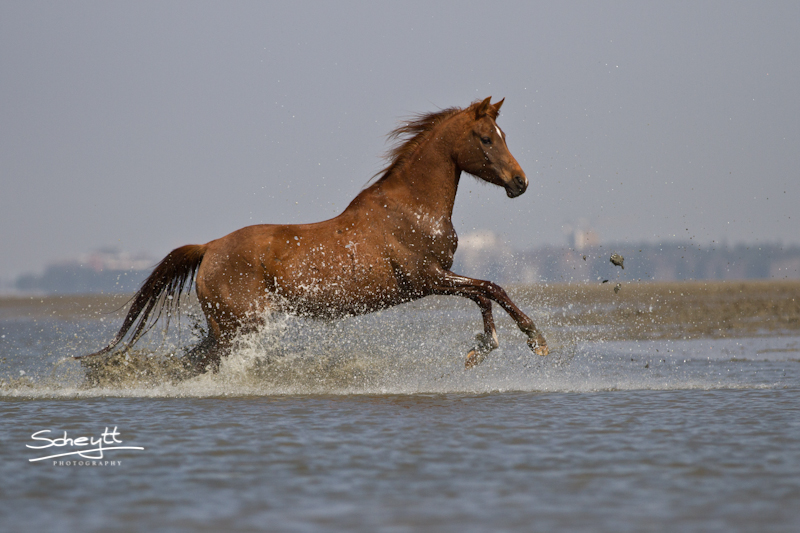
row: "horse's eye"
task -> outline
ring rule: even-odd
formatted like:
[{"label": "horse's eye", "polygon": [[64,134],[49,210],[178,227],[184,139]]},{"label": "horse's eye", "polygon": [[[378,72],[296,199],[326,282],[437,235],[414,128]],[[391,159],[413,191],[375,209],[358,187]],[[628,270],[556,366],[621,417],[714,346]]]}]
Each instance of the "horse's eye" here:
[{"label": "horse's eye", "polygon": [[482,137],[481,140],[483,144],[487,145],[491,145],[491,138],[487,137]]}]

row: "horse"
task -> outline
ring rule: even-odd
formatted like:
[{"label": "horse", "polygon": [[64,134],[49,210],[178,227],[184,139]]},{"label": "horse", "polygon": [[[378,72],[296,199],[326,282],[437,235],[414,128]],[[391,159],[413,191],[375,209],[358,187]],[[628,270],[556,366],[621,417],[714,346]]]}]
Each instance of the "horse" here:
[{"label": "horse", "polygon": [[205,244],[184,245],[170,252],[154,269],[131,300],[131,305],[120,329],[108,345],[87,357],[110,353],[132,329],[127,346],[132,346],[159,318],[166,308],[168,317],[178,313],[183,291],[191,291],[192,281],[208,327],[207,335],[187,356],[196,373],[218,370],[222,357],[230,353],[236,335],[256,329],[275,310],[318,319],[335,319],[369,313],[432,295],[453,295],[470,299],[478,305],[483,319],[483,332],[478,334],[465,359],[465,368],[477,366],[499,343],[492,312],[492,301],[500,305],[516,323],[534,353],[544,356],[550,352],[543,335],[500,286],[490,281],[469,278],[450,272],[458,240],[451,219],[461,173],[466,173],[505,189],[507,196],[514,199],[526,191],[529,180],[507,147],[506,137],[496,121],[504,99],[492,104],[490,97],[463,108],[454,107],[412,117],[388,135],[396,143],[386,155],[388,163],[337,217],[317,223],[289,225],[262,224],[245,227]]}]

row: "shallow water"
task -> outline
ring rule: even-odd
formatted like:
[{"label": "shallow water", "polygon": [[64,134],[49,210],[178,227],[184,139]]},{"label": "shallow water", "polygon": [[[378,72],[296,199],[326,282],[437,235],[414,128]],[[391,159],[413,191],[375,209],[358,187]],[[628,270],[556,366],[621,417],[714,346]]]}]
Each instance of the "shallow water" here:
[{"label": "shallow water", "polygon": [[[508,319],[499,319],[501,346],[477,369],[463,370],[464,355],[480,322],[476,309],[444,299],[328,324],[277,316],[264,331],[245,339],[217,373],[179,381],[169,372],[182,347],[193,342],[186,322],[165,339],[155,334],[150,344],[111,365],[93,370],[94,386],[86,382],[87,369],[67,357],[99,348],[119,322],[98,318],[31,316],[6,312],[0,319],[0,418],[3,427],[0,449],[0,525],[7,530],[167,530],[374,531],[797,531],[800,520],[800,336],[775,336],[729,339],[587,342],[580,331],[558,324],[552,308],[533,313],[556,349],[547,359],[533,355]],[[38,461],[30,460],[81,449],[70,445],[31,449],[61,436],[98,438],[105,429],[117,428],[116,444],[144,450],[106,450],[102,461],[70,456]]]}]

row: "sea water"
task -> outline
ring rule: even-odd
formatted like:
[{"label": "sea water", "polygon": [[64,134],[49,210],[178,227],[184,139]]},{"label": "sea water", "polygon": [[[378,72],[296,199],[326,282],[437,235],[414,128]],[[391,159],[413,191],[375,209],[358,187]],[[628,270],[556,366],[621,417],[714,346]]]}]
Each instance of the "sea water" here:
[{"label": "sea water", "polygon": [[70,356],[96,350],[108,341],[120,322],[103,318],[32,316],[7,310],[0,318],[0,529],[10,531],[135,531],[151,529],[193,531],[800,531],[800,336],[600,342],[558,324],[547,307],[532,314],[547,334],[554,352],[545,358],[532,354],[512,322],[498,315],[500,346],[477,369],[464,370],[464,358],[480,325],[477,309],[445,298],[329,323],[276,315],[259,332],[242,338],[217,373],[187,378],[172,372],[193,338],[186,321],[165,336],[152,332],[146,343],[109,365],[88,368]]}]

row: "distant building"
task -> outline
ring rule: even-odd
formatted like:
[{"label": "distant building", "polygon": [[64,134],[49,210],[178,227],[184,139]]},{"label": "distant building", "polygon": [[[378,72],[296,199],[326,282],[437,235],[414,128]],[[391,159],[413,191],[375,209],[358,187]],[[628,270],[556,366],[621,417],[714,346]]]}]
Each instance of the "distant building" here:
[{"label": "distant building", "polygon": [[577,251],[581,251],[592,247],[596,247],[600,245],[600,238],[598,233],[592,229],[587,229],[580,228],[573,230],[570,240],[570,246]]},{"label": "distant building", "polygon": [[481,230],[459,237],[456,260],[463,275],[474,276],[482,275],[485,279],[501,275],[508,267],[508,263],[513,260],[513,250],[493,232],[488,230]]},{"label": "distant building", "polygon": [[77,259],[47,265],[42,275],[26,274],[18,277],[14,285],[18,291],[29,292],[67,294],[90,293],[128,293],[136,291],[149,274],[155,262],[144,254],[135,255],[110,248],[104,248],[81,256]]},{"label": "distant building", "polygon": [[562,230],[567,239],[567,243],[570,248],[577,251],[581,251],[590,248],[600,246],[600,237],[598,232],[591,227],[589,220],[583,218],[572,224],[566,224],[562,226]]},{"label": "distant building", "polygon": [[[565,282],[599,282],[605,279],[614,279],[622,281],[733,280],[744,279],[800,279],[800,246],[786,247],[777,244],[728,246],[724,245],[698,246],[690,242],[650,243],[590,244],[599,242],[595,233],[583,230],[573,231],[570,227],[569,240],[571,246],[543,246],[536,249],[522,251],[509,249],[498,235],[481,232],[467,235],[467,246],[457,249],[453,270],[468,276],[506,283]],[[609,260],[612,253],[617,253],[625,257],[625,270],[613,265]]]},{"label": "distant building", "polygon": [[153,259],[145,254],[139,254],[135,255],[112,247],[105,247],[89,253],[81,255],[76,262],[81,265],[91,269],[96,272],[111,271],[148,270],[153,267]]}]

